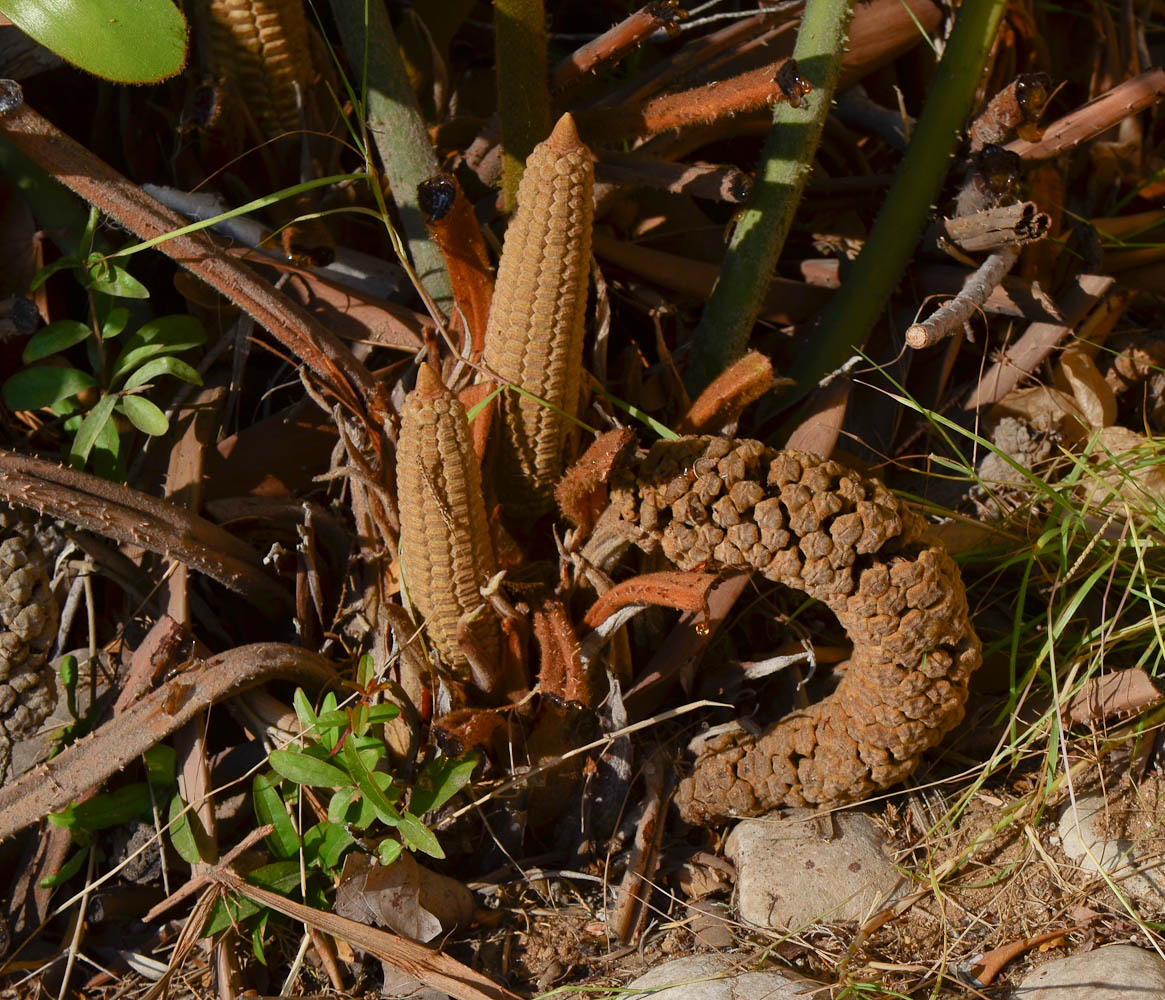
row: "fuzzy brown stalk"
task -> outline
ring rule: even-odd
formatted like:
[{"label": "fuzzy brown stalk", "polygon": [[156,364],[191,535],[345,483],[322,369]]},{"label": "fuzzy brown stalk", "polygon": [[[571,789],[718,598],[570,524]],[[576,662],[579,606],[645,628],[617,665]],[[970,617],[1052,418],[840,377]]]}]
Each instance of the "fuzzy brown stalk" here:
[{"label": "fuzzy brown stalk", "polygon": [[455,324],[459,326],[463,319],[468,328],[461,346],[463,353],[468,342],[470,359],[476,363],[481,358],[493,291],[493,278],[486,245],[472,207],[453,175],[443,173],[424,181],[418,188],[418,199],[428,229],[444,258],[456,307]]},{"label": "fuzzy brown stalk", "polygon": [[272,136],[300,129],[298,90],[302,95],[313,76],[309,39],[302,0],[210,0],[207,61],[213,77],[233,81],[246,108],[267,135]]},{"label": "fuzzy brown stalk", "polygon": [[590,262],[593,209],[593,165],[590,152],[580,140],[573,118],[568,113],[559,121],[549,139],[537,146],[528,159],[518,195],[518,208],[508,228],[498,271],[483,357],[487,367],[505,381],[538,398],[510,390],[501,396],[503,439],[499,493],[514,510],[537,513],[553,505],[553,487],[562,471],[569,419],[577,413],[581,388],[584,323]]},{"label": "fuzzy brown stalk", "polygon": [[594,112],[580,118],[580,125],[588,134],[601,135],[604,142],[655,134],[691,125],[709,123],[725,117],[762,109],[788,100],[799,91],[794,81],[801,79],[787,69],[793,60],[783,59],[726,79],[691,89],[651,98],[638,108]]},{"label": "fuzzy brown stalk", "polygon": [[678,0],[653,0],[558,63],[552,72],[551,83],[555,89],[562,89],[604,64],[613,62],[623,57],[661,27],[668,27],[687,17],[687,13],[679,5]]},{"label": "fuzzy brown stalk", "polygon": [[444,386],[437,372],[427,364],[421,366],[416,386],[403,407],[397,461],[397,484],[401,510],[401,565],[411,601],[423,617],[428,636],[459,682],[473,684],[489,695],[499,682],[500,637],[498,619],[481,592],[496,571],[477,461],[473,451],[466,411],[455,395]]}]

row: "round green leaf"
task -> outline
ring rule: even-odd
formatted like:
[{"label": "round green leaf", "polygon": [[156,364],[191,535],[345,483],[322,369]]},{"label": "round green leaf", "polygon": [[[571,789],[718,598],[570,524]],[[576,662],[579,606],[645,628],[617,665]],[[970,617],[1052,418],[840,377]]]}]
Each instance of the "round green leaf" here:
[{"label": "round green leaf", "polygon": [[95,254],[95,259],[89,264],[88,273],[92,289],[111,296],[135,299],[149,299],[149,289],[122,267],[112,264]]},{"label": "round green leaf", "polygon": [[171,0],[0,0],[0,11],[28,35],[69,62],[97,76],[122,83],[151,83],[175,75],[185,65],[187,41],[186,21]]},{"label": "round green leaf", "polygon": [[328,787],[336,788],[352,784],[352,780],[345,772],[334,766],[297,751],[275,750],[269,756],[269,764],[280,776],[301,785]]},{"label": "round green leaf", "polygon": [[115,382],[150,359],[158,356],[175,354],[203,344],[206,336],[201,323],[193,316],[179,314],[160,317],[145,324],[127,338],[114,364],[111,379]]},{"label": "round green leaf", "polygon": [[128,395],[119,399],[118,407],[139,430],[148,435],[159,436],[166,434],[169,429],[168,420],[163,411],[153,403],[144,397],[136,395]]},{"label": "round green leaf", "polygon": [[130,375],[123,388],[128,391],[150,382],[158,375],[171,375],[189,383],[202,386],[202,379],[196,369],[179,359],[169,355],[165,355],[148,361]]},{"label": "round green leaf", "polygon": [[84,324],[74,320],[61,320],[51,324],[36,332],[27,343],[22,355],[22,360],[27,364],[60,352],[86,339],[93,332]]},{"label": "round green leaf", "polygon": [[77,369],[52,366],[43,366],[23,370],[15,374],[5,382],[3,389],[4,401],[11,411],[35,410],[56,404],[96,385],[96,380],[90,375]]}]

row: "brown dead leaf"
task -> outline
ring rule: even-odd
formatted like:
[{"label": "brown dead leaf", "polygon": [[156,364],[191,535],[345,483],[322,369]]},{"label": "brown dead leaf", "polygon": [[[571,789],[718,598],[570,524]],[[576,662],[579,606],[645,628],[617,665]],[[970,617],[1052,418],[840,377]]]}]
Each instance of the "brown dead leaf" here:
[{"label": "brown dead leaf", "polygon": [[603,595],[589,610],[584,619],[584,624],[594,629],[618,610],[632,604],[646,604],[708,614],[708,594],[720,578],[717,574],[673,571],[642,574],[619,584]]},{"label": "brown dead leaf", "polygon": [[606,486],[612,474],[632,452],[635,446],[635,435],[628,427],[606,432],[598,437],[577,461],[573,463],[555,488],[555,498],[562,514],[577,525],[581,535],[588,534],[607,504],[608,496]]},{"label": "brown dead leaf", "polygon": [[1143,505],[1147,496],[1158,500],[1165,499],[1165,475],[1160,464],[1147,450],[1151,442],[1141,434],[1121,426],[1110,426],[1100,430],[1097,435],[1095,457],[1101,465],[1098,477],[1087,483],[1083,488],[1088,503],[1104,508],[1109,507],[1116,498],[1123,498],[1136,505]]},{"label": "brown dead leaf", "polygon": [[1068,718],[1072,723],[1087,724],[1094,727],[1109,717],[1137,713],[1159,704],[1165,697],[1155,686],[1147,675],[1140,668],[1130,668],[1098,677],[1090,678],[1070,700],[1067,707]]},{"label": "brown dead leaf", "polygon": [[1095,429],[1111,426],[1115,423],[1117,411],[1115,395],[1091,357],[1081,346],[1071,346],[1062,352],[1056,371],[1056,383],[1059,388],[1071,393],[1089,426]]},{"label": "brown dead leaf", "polygon": [[337,914],[367,924],[388,928],[410,939],[424,943],[457,926],[469,924],[474,910],[473,896],[461,882],[424,868],[406,850],[392,865],[382,866],[366,855],[353,853],[346,858],[336,896],[334,910]]}]

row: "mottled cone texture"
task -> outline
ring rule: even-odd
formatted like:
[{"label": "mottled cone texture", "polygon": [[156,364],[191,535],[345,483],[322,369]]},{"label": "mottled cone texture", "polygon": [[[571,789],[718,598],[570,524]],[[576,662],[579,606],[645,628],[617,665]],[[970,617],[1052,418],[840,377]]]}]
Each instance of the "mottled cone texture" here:
[{"label": "mottled cone texture", "polygon": [[925,524],[881,484],[834,462],[801,453],[771,449],[756,441],[701,437],[656,443],[641,466],[623,475],[611,492],[629,538],[648,552],[658,547],[682,570],[700,566],[751,569],[827,604],[853,641],[854,653],[836,690],[818,704],[786,716],[758,737],[732,733],[713,741],[679,789],[678,802],[687,821],[703,823],[762,813],[780,805],[833,805],[853,801],[898,782],[914,770],[922,754],[962,720],[969,676],[980,664],[981,646],[970,622],[964,589],[958,569],[942,547],[926,539]]},{"label": "mottled cone texture", "polygon": [[270,137],[301,128],[296,99],[295,84],[304,92],[313,74],[308,36],[302,0],[210,0],[209,48],[208,59],[212,73],[217,77],[234,81],[249,112]]},{"label": "mottled cone texture", "polygon": [[[590,153],[582,143],[570,115],[565,115],[548,139],[537,146],[529,158],[519,188],[516,212],[507,230],[488,322],[483,360],[491,370],[573,417],[577,412],[581,386],[584,325],[590,261],[593,208],[593,166]],[[501,394],[503,443],[500,449],[499,492],[510,509],[534,514],[553,506],[553,488],[563,470],[563,450],[569,423],[563,416],[539,402],[511,391]]]},{"label": "mottled cone texture", "polygon": [[397,482],[401,527],[401,561],[411,600],[423,617],[428,636],[460,682],[473,681],[458,638],[458,626],[463,620],[485,663],[496,664],[500,645],[498,619],[479,591],[496,571],[477,463],[465,409],[427,364],[420,369],[417,385],[404,404],[397,456]]},{"label": "mottled cone texture", "polygon": [[0,541],[0,784],[7,778],[13,742],[34,733],[55,708],[57,694],[55,674],[48,659],[57,632],[58,610],[50,585],[46,560],[34,538],[26,532],[9,534]]}]

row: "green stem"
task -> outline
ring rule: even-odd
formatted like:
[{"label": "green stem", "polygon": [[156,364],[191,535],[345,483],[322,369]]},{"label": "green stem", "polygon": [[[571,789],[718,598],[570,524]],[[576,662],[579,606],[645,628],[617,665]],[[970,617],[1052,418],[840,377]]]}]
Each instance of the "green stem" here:
[{"label": "green stem", "polygon": [[931,90],[906,153],[870,235],[841,288],[823,312],[811,342],[813,348],[802,353],[789,374],[798,384],[782,398],[790,403],[811,391],[823,376],[841,366],[865,340],[898,282],[923,229],[944,179],[1006,5],[1006,0],[963,0]]},{"label": "green stem", "polygon": [[801,75],[812,87],[807,107],[796,107],[782,100],[773,110],[773,125],[763,150],[751,199],[736,223],[719,277],[692,338],[692,351],[686,374],[686,384],[693,397],[743,353],[787,235],[812,164],[837,83],[852,11],[852,0],[807,0],[793,56]]},{"label": "green stem", "polygon": [[439,172],[438,162],[401,60],[397,41],[382,0],[330,0],[349,64],[354,68],[363,67],[366,90],[365,106],[368,124],[397,207],[414,268],[428,293],[446,311],[451,301],[450,284],[441,253],[429,237],[417,199],[417,185]]},{"label": "green stem", "polygon": [[503,146],[503,192],[507,209],[514,207],[518,185],[527,158],[536,144],[546,138],[550,130],[550,109],[545,28],[544,0],[495,0],[494,11],[498,106]]}]

